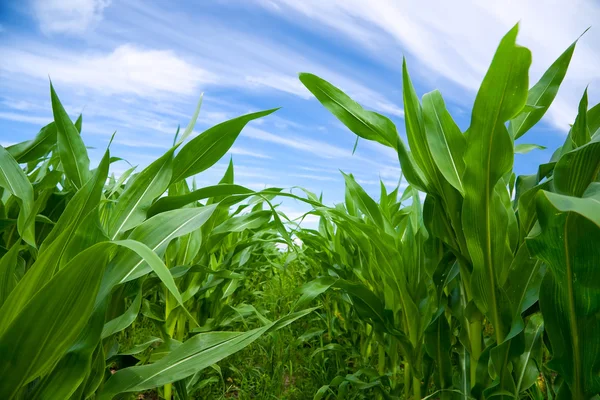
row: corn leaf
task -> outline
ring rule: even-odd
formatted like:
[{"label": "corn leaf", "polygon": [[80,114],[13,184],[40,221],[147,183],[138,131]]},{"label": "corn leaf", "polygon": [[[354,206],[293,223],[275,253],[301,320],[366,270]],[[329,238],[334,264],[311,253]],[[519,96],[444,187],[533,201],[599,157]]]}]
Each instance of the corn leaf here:
[{"label": "corn leaf", "polygon": [[558,397],[578,399],[589,398],[600,391],[600,325],[597,320],[597,316],[600,311],[600,292],[598,291],[600,279],[600,250],[597,245],[600,241],[600,198],[596,192],[592,197],[578,198],[540,191],[537,196],[537,210],[539,221],[539,229],[531,234],[527,242],[531,253],[544,261],[549,269],[543,280],[540,292],[540,306],[544,320],[545,329],[551,344],[552,359],[548,366],[561,374],[566,383],[561,386]]},{"label": "corn leaf", "polygon": [[90,175],[89,168],[89,160],[87,150],[78,130],[69,117],[61,103],[51,83],[51,97],[54,120],[57,130],[57,136],[58,152],[66,175],[76,188],[80,188],[86,183]]}]

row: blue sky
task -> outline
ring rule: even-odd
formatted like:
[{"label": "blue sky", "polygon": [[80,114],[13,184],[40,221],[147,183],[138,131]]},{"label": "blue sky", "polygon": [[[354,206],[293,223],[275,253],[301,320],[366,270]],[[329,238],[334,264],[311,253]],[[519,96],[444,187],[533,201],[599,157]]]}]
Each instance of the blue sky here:
[{"label": "blue sky", "polygon": [[[52,119],[48,80],[50,75],[62,102],[73,117],[84,111],[83,135],[95,164],[114,131],[118,131],[111,152],[142,168],[169,147],[178,124],[186,126],[201,92],[206,93],[195,133],[240,114],[281,106],[279,112],[248,125],[230,152],[236,166],[236,181],[251,188],[303,186],[317,193],[322,192],[327,203],[343,201],[343,179],[338,170],[350,172],[376,198],[380,178],[392,189],[400,174],[395,153],[377,144],[361,141],[355,154],[351,155],[355,138],[316,101],[297,79],[297,72],[312,72],[334,83],[366,107],[390,116],[404,137],[401,86],[401,60],[405,55],[419,96],[439,87],[453,116],[463,130],[468,127],[470,107],[500,37],[518,21],[522,21],[519,42],[532,50],[531,86],[561,52],[589,26],[593,26],[579,42],[569,72],[555,102],[539,126],[520,141],[545,145],[549,149],[515,157],[517,173],[532,173],[564,139],[584,89],[589,84],[590,105],[600,101],[600,25],[600,4],[591,0],[537,1],[524,0],[487,2],[472,0],[457,1],[261,0],[168,1],[108,0],[7,0],[0,5],[0,143],[6,145],[28,139]],[[216,184],[223,173],[228,156],[196,179],[200,185]],[[298,216],[303,207],[287,202],[282,208],[292,217]],[[128,168],[124,162],[113,164],[116,175]]]}]

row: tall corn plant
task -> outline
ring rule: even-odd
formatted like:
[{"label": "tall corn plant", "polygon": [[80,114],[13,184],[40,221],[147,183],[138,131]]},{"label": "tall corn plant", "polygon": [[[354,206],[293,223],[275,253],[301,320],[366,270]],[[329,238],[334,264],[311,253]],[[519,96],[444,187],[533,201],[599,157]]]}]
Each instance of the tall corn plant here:
[{"label": "tall corn plant", "polygon": [[[207,316],[219,315],[221,304],[233,293],[242,276],[230,270],[265,255],[258,249],[281,238],[271,210],[261,211],[259,205],[270,198],[234,184],[232,165],[220,185],[190,190],[186,179],[211,167],[227,152],[245,125],[252,120],[271,114],[271,110],[245,115],[216,125],[184,144],[193,129],[201,104],[189,125],[166,153],[137,174],[130,170],[118,178],[108,178],[110,165],[120,159],[112,157],[107,149],[99,164],[93,170],[81,135],[82,118],[72,122],[51,85],[51,96],[54,121],[43,128],[35,138],[0,150],[1,226],[0,302],[0,397],[7,399],[112,398],[120,393],[133,392],[164,386],[163,395],[171,399],[175,382],[178,397],[185,398],[193,376],[203,369],[248,345],[262,335],[285,326],[310,311],[301,311],[274,322],[263,319],[260,327],[247,332],[213,331],[227,326],[206,324]],[[138,318],[143,303],[147,314],[156,318],[166,350],[161,356],[118,371],[107,380],[106,360],[115,355],[114,338]],[[237,203],[239,208],[232,215],[229,210]]]},{"label": "tall corn plant", "polygon": [[[301,74],[300,79],[322,104],[359,137],[378,142],[397,151],[403,174],[412,186],[427,195],[423,208],[423,218],[428,233],[443,243],[448,263],[459,270],[458,280],[443,282],[440,326],[429,325],[430,351],[443,356],[433,362],[441,377],[435,384],[443,397],[519,397],[534,384],[537,373],[544,370],[540,354],[531,350],[537,347],[544,329],[550,341],[546,343],[553,358],[547,366],[560,374],[558,393],[559,398],[587,399],[598,391],[598,319],[598,293],[590,279],[595,275],[593,264],[598,258],[598,249],[592,245],[598,225],[594,215],[600,215],[596,189],[600,162],[596,147],[598,136],[598,106],[587,111],[587,96],[581,101],[579,113],[565,144],[536,175],[516,177],[512,170],[515,152],[527,152],[536,146],[513,143],[540,120],[552,102],[566,73],[575,45],[571,45],[552,65],[535,85],[528,90],[528,71],[531,61],[530,51],[516,44],[517,25],[501,41],[476,97],[469,128],[463,133],[452,119],[439,92],[435,91],[418,98],[411,82],[405,61],[403,65],[403,91],[406,131],[409,147],[404,144],[392,122],[380,114],[365,110],[333,85],[311,74]],[[458,336],[448,344],[449,331],[441,328],[457,324]],[[535,310],[538,297],[543,319],[527,315]],[[447,362],[452,353],[459,353],[453,372]],[[576,223],[585,228],[581,233],[570,232]],[[401,312],[411,313],[405,304]],[[453,382],[453,390],[448,390],[448,382]],[[582,282],[580,275],[590,277]]]},{"label": "tall corn plant", "polygon": [[[309,283],[303,289],[304,295],[301,300],[308,300],[330,288],[339,289],[350,297],[356,315],[368,324],[361,332],[361,354],[365,360],[369,359],[372,344],[378,348],[378,372],[383,377],[388,371],[392,371],[391,390],[398,393],[402,388],[406,394],[421,397],[422,389],[423,374],[430,375],[422,367],[425,358],[429,359],[425,341],[427,329],[440,314],[439,295],[433,276],[446,273],[452,265],[443,254],[443,248],[439,240],[430,236],[425,229],[422,210],[417,191],[410,187],[402,194],[402,199],[412,199],[411,204],[403,207],[397,200],[398,188],[388,194],[383,184],[379,205],[369,196],[351,175],[346,175],[346,204],[335,208],[319,207],[318,212],[322,217],[322,228],[318,234],[307,232],[299,233],[304,242],[313,243],[318,239],[335,257],[321,258],[322,273],[326,276]],[[400,363],[403,367],[404,383],[398,383]],[[345,314],[344,319],[351,319],[353,314]]]}]

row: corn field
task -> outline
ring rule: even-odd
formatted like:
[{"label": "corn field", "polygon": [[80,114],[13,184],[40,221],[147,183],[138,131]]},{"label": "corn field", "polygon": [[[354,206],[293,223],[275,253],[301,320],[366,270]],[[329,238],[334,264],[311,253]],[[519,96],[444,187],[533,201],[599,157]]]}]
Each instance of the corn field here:
[{"label": "corn field", "polygon": [[[324,107],[358,137],[395,150],[407,188],[388,191],[382,182],[379,200],[370,197],[350,173],[339,177],[345,181],[345,202],[330,206],[314,193],[275,187],[257,191],[235,184],[232,161],[219,183],[198,188],[194,177],[212,167],[228,152],[247,123],[274,113],[275,109],[246,114],[214,126],[190,139],[203,99],[185,129],[175,134],[172,147],[140,172],[133,167],[116,177],[110,166],[121,159],[107,148],[98,165],[92,165],[80,133],[86,128],[82,116],[73,122],[50,83],[53,120],[29,140],[0,149],[0,399],[204,399],[208,398],[313,399],[600,399],[600,104],[590,108],[585,91],[566,141],[534,174],[517,176],[513,170],[515,153],[524,154],[540,146],[514,143],[539,122],[551,105],[566,73],[577,42],[564,51],[536,83],[529,82],[530,50],[517,44],[518,25],[502,38],[475,98],[469,128],[463,133],[450,114],[439,90],[417,97],[406,61],[402,66],[406,144],[391,119],[363,108],[334,85],[310,73],[301,73],[299,79]],[[290,220],[278,207],[283,199],[303,202],[320,221],[316,230]]]}]

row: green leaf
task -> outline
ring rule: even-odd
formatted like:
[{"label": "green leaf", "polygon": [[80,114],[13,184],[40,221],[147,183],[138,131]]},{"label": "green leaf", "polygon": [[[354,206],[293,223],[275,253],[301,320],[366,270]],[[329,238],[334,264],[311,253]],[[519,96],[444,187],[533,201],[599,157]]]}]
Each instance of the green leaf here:
[{"label": "green leaf", "polygon": [[557,163],[554,169],[554,186],[557,192],[562,194],[579,197],[581,197],[590,184],[598,179],[598,175],[600,172],[600,137],[596,137],[590,142],[582,146],[563,154]]},{"label": "green leaf", "polygon": [[437,90],[423,96],[423,112],[425,131],[432,156],[440,172],[449,183],[464,195],[464,191],[461,178],[464,172],[464,154],[466,146],[466,141],[459,128],[454,121],[447,110],[441,94]]},{"label": "green leaf", "polygon": [[547,148],[544,146],[539,145],[535,144],[516,144],[514,148],[514,153],[517,154],[526,154],[533,150],[538,149],[543,150]]},{"label": "green leaf", "polygon": [[[33,399],[50,399],[69,398],[77,389],[83,385],[84,379],[92,373],[92,359],[95,350],[100,342],[100,334],[104,320],[104,315],[106,311],[106,303],[96,309],[90,317],[88,322],[77,339],[53,369],[51,373],[41,379],[37,386]],[[105,371],[94,371],[97,373],[102,373]]]},{"label": "green leaf", "polygon": [[101,334],[101,338],[104,339],[127,328],[133,323],[137,316],[140,310],[142,301],[142,285],[140,285],[138,292],[135,298],[132,303],[127,309],[124,313],[112,319],[104,324]]},{"label": "green leaf", "polygon": [[409,145],[417,165],[425,176],[426,182],[430,182],[430,186],[426,188],[426,193],[434,193],[442,190],[438,177],[438,171],[429,146],[424,124],[422,108],[408,72],[407,64],[404,58],[402,67],[403,73],[403,95],[405,115],[405,126]]},{"label": "green leaf", "polygon": [[95,299],[109,254],[110,244],[100,243],[82,252],[60,271],[43,287],[33,296],[25,306],[3,331],[0,337],[0,374],[3,378],[0,382],[0,394],[2,398],[10,398],[25,384],[45,373],[59,360],[85,327],[92,312]]},{"label": "green leaf", "polygon": [[199,334],[189,339],[166,356],[152,364],[127,368],[117,371],[106,383],[98,398],[100,400],[108,400],[120,393],[141,391],[177,381],[192,375],[212,365],[249,345],[264,334],[283,328],[292,322],[312,312],[314,308],[300,311],[289,315],[277,321],[262,327],[244,333],[240,332],[214,332]]},{"label": "green leaf", "polygon": [[179,304],[183,306],[183,301],[180,293],[169,270],[165,265],[160,257],[151,249],[143,243],[139,241],[128,239],[113,242],[116,244],[127,248],[134,252],[144,260],[149,265],[152,270],[159,278],[175,298]]},{"label": "green leaf", "polygon": [[68,204],[53,229],[43,242],[36,260],[7,299],[0,310],[0,334],[22,310],[30,299],[50,280],[62,261],[67,259],[65,255],[67,248],[72,243],[82,251],[87,247],[87,243],[93,241],[92,234],[96,227],[85,223],[88,215],[92,221],[95,216],[92,212],[96,208],[99,201],[102,188],[107,176],[109,155],[107,151],[93,177],[89,180],[83,188],[79,190]]},{"label": "green leaf", "polygon": [[398,138],[395,125],[387,118],[375,112],[365,110],[364,108],[354,101],[342,91],[328,82],[310,73],[299,73],[300,80],[304,85],[317,99],[322,104],[347,127],[358,136],[368,140],[376,141],[382,144],[395,149]]},{"label": "green leaf", "polygon": [[348,191],[354,202],[360,211],[361,211],[377,226],[384,229],[384,220],[378,205],[364,190],[355,180],[352,176],[342,173],[344,177]]},{"label": "green leaf", "polygon": [[600,270],[598,266],[600,262],[600,198],[597,193],[585,198],[578,198],[540,191],[537,196],[537,210],[539,222],[539,229],[531,234],[527,241],[531,253],[545,262],[548,267],[548,271],[543,280],[540,292],[540,306],[544,320],[545,329],[551,344],[552,359],[547,366],[558,372],[566,383],[564,391],[574,399],[587,399],[600,392],[600,325],[597,320],[600,309]]},{"label": "green leaf", "polygon": [[0,146],[0,186],[6,190],[18,199],[20,207],[19,215],[17,221],[17,226],[20,236],[31,246],[36,247],[34,227],[32,215],[34,208],[34,197],[33,188],[25,173],[14,159],[4,147]]},{"label": "green leaf", "polygon": [[299,76],[301,81],[325,107],[349,129],[358,136],[365,139],[375,141],[397,150],[404,175],[410,183],[423,190],[428,184],[423,173],[417,166],[411,153],[407,151],[405,146],[398,134],[394,123],[384,116],[375,112],[366,110],[338,88],[326,81],[312,74],[302,72]]},{"label": "green leaf", "polygon": [[298,299],[293,308],[295,309],[301,306],[306,304],[314,299],[318,296],[326,291],[336,282],[336,278],[331,277],[327,276],[328,277],[321,277],[306,283],[299,288],[299,292],[301,293],[301,297]]},{"label": "green leaf", "polygon": [[120,196],[116,205],[111,211],[108,223],[107,231],[108,235],[111,239],[115,239],[120,232],[124,232],[137,226],[146,219],[146,213],[155,199],[165,192],[169,185],[171,179],[174,148],[172,148],[137,175]]},{"label": "green leaf", "polygon": [[7,151],[14,157],[17,162],[21,163],[25,163],[38,160],[46,156],[56,144],[57,140],[57,130],[55,122],[51,122],[51,123],[43,127],[34,139],[20,143],[7,147]]},{"label": "green leaf", "polygon": [[462,209],[462,222],[468,248],[473,264],[473,272],[471,280],[471,288],[475,302],[480,310],[488,317],[494,327],[497,343],[501,343],[508,332],[506,312],[502,310],[503,304],[502,294],[499,290],[498,280],[506,265],[505,243],[508,230],[508,216],[501,195],[508,196],[502,178],[512,168],[514,155],[512,138],[504,124],[524,107],[527,95],[528,77],[527,73],[531,62],[531,53],[525,48],[516,45],[518,24],[502,40],[476,97],[467,140],[467,148],[465,156],[465,173],[463,179],[465,198]]},{"label": "green leaf", "polygon": [[561,149],[557,150],[553,156],[552,161],[556,161],[555,154],[557,158],[570,151],[586,144],[592,139],[588,128],[587,119],[588,109],[587,111],[588,101],[587,88],[586,88],[578,106],[578,114]]},{"label": "green leaf", "polygon": [[[171,240],[197,230],[210,218],[217,206],[217,204],[200,208],[189,208],[164,212],[149,219],[135,228],[129,236],[127,240],[134,240],[142,243],[159,256],[162,256]],[[121,250],[110,263],[99,294],[99,300],[107,296],[115,285],[135,279],[149,273],[152,269],[141,256],[134,252]]]},{"label": "green leaf", "polygon": [[525,350],[514,364],[514,372],[516,384],[515,396],[518,398],[519,394],[534,385],[539,375],[540,366],[543,362],[542,349],[542,337],[544,330],[543,320],[541,314],[535,314],[530,318],[524,333],[525,343]]},{"label": "green leaf", "polygon": [[592,137],[598,135],[600,131],[600,103],[593,107],[588,110],[586,118],[588,126],[589,131]]},{"label": "green leaf", "polygon": [[203,99],[204,93],[201,93],[199,100],[194,113],[188,125],[181,136],[178,142],[179,143],[183,143],[189,136],[193,131],[195,125],[197,121],[200,111]]},{"label": "green leaf", "polygon": [[435,361],[435,372],[434,379],[436,386],[441,389],[448,389],[452,387],[452,366],[450,357],[451,355],[451,340],[450,328],[445,316],[442,313],[427,329],[425,333],[424,341],[426,352]]},{"label": "green leaf", "polygon": [[6,299],[17,284],[15,272],[17,265],[17,261],[21,245],[18,240],[0,260],[0,309]]},{"label": "green leaf", "polygon": [[57,136],[58,152],[66,175],[76,188],[80,188],[86,183],[90,175],[89,168],[90,163],[85,145],[77,129],[69,117],[61,103],[52,85],[50,85],[52,106],[57,132]]},{"label": "green leaf", "polygon": [[249,195],[255,193],[254,191],[239,185],[229,184],[220,184],[218,185],[205,187],[184,195],[168,196],[160,198],[150,207],[147,213],[149,218],[150,217],[163,212],[180,208],[186,205],[200,200],[217,197],[232,195]]},{"label": "green leaf", "polygon": [[536,84],[529,90],[526,102],[527,105],[533,106],[536,108],[525,110],[510,121],[509,130],[515,140],[521,137],[539,121],[543,117],[555,98],[568,69],[577,41],[570,45],[547,70]]},{"label": "green leaf", "polygon": [[229,218],[212,230],[211,234],[214,235],[233,232],[241,232],[248,229],[256,229],[266,224],[274,214],[269,210],[261,210],[242,215],[238,217]]},{"label": "green leaf", "polygon": [[249,114],[241,116],[219,124],[205,131],[186,144],[175,157],[173,165],[173,175],[171,181],[172,184],[180,181],[188,177],[199,173],[209,168],[217,162],[231,147],[247,123],[251,121],[268,115],[276,111],[277,109],[268,110]]}]

